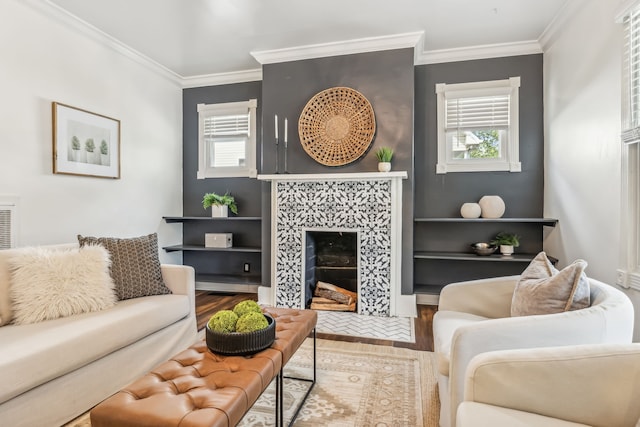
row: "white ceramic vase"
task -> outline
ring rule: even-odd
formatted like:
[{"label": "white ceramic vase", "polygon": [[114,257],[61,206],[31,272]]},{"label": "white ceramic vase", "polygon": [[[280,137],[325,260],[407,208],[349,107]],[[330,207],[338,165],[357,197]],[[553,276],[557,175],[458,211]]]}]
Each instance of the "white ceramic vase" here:
[{"label": "white ceramic vase", "polygon": [[212,217],[228,217],[228,206],[226,205],[212,205],[211,208]]},{"label": "white ceramic vase", "polygon": [[479,218],[481,214],[481,208],[479,204],[477,203],[465,203],[461,206],[460,213],[463,218]]},{"label": "white ceramic vase", "polygon": [[378,168],[379,172],[389,172],[391,169],[391,163],[389,162],[379,162],[378,164]]},{"label": "white ceramic vase", "polygon": [[500,245],[499,248],[501,254],[504,255],[512,255],[514,252],[514,246],[510,245]]},{"label": "white ceramic vase", "polygon": [[494,195],[486,195],[479,200],[479,204],[481,208],[481,216],[484,218],[501,218],[505,211],[505,204],[503,200],[500,196]]}]

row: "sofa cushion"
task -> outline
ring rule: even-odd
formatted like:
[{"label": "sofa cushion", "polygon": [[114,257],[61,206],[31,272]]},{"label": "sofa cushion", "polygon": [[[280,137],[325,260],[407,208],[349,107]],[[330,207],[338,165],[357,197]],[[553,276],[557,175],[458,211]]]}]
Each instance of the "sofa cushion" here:
[{"label": "sofa cushion", "polygon": [[540,252],[531,262],[521,275],[514,291],[511,309],[511,316],[520,316],[558,313],[585,308],[590,305],[590,294],[589,283],[584,271],[588,263],[582,260],[577,260],[560,271],[554,268],[544,252]]},{"label": "sofa cushion", "polygon": [[153,295],[171,294],[171,292],[164,282],[162,277],[158,253],[157,234],[153,234],[132,238],[88,237],[78,236],[78,241],[81,246],[89,244],[100,244],[108,250],[111,256],[111,275],[114,279],[117,298],[121,300]]},{"label": "sofa cushion", "polygon": [[188,316],[190,312],[189,296],[183,295],[160,295],[120,301],[113,307],[102,311],[83,314],[26,325],[8,325],[0,328],[0,340],[2,347],[0,354],[0,403],[55,378],[75,370],[130,344],[140,340]]},{"label": "sofa cushion", "polygon": [[[13,319],[13,314],[10,290],[11,274],[9,268],[9,260],[19,254],[31,248],[17,248],[15,249],[8,249],[0,250],[0,326],[10,323]],[[57,245],[42,246],[50,250],[67,250],[77,248],[78,244],[61,244]]]},{"label": "sofa cushion", "polygon": [[58,250],[39,247],[28,248],[8,260],[11,274],[10,291],[15,324],[26,324],[100,310],[111,307],[116,303],[113,281],[109,274],[109,255],[106,249],[100,246],[88,246],[78,249]]},{"label": "sofa cushion", "polygon": [[441,375],[449,376],[450,357],[452,340],[455,333],[458,328],[477,323],[482,321],[489,320],[489,318],[462,312],[448,311],[438,311],[433,323],[434,345],[434,350],[437,362],[437,369]]},{"label": "sofa cushion", "polygon": [[531,426],[542,427],[589,427],[588,425],[566,421],[532,413],[475,402],[466,401],[459,405],[457,413],[457,427],[527,427]]}]

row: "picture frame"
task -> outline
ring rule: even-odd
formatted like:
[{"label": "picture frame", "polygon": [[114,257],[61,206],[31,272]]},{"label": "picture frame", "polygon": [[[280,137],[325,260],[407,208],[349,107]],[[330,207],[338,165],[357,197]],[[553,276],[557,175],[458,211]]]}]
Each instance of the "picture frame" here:
[{"label": "picture frame", "polygon": [[53,173],[116,179],[120,179],[120,121],[103,115],[94,113],[57,102],[52,102],[53,134]]}]

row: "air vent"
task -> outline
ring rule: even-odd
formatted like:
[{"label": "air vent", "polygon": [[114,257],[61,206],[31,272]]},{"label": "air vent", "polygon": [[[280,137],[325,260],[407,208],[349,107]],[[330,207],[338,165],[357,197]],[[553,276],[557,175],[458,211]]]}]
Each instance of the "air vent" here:
[{"label": "air vent", "polygon": [[7,249],[15,247],[16,241],[15,237],[16,223],[16,205],[12,203],[3,203],[0,199],[0,249]]}]

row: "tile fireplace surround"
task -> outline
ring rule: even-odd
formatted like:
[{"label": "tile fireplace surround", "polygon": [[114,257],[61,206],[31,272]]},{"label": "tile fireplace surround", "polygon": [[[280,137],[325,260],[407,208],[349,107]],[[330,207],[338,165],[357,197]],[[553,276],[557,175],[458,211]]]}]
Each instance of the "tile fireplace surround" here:
[{"label": "tile fireplace surround", "polygon": [[357,232],[358,284],[358,314],[384,317],[393,316],[415,316],[416,306],[415,295],[401,295],[402,180],[408,177],[406,172],[396,172],[382,173],[367,173],[298,174],[258,175],[259,180],[271,181],[272,207],[271,239],[272,243],[272,287],[259,287],[259,301],[265,304],[293,308],[303,308],[305,297],[305,256],[307,231]]}]

